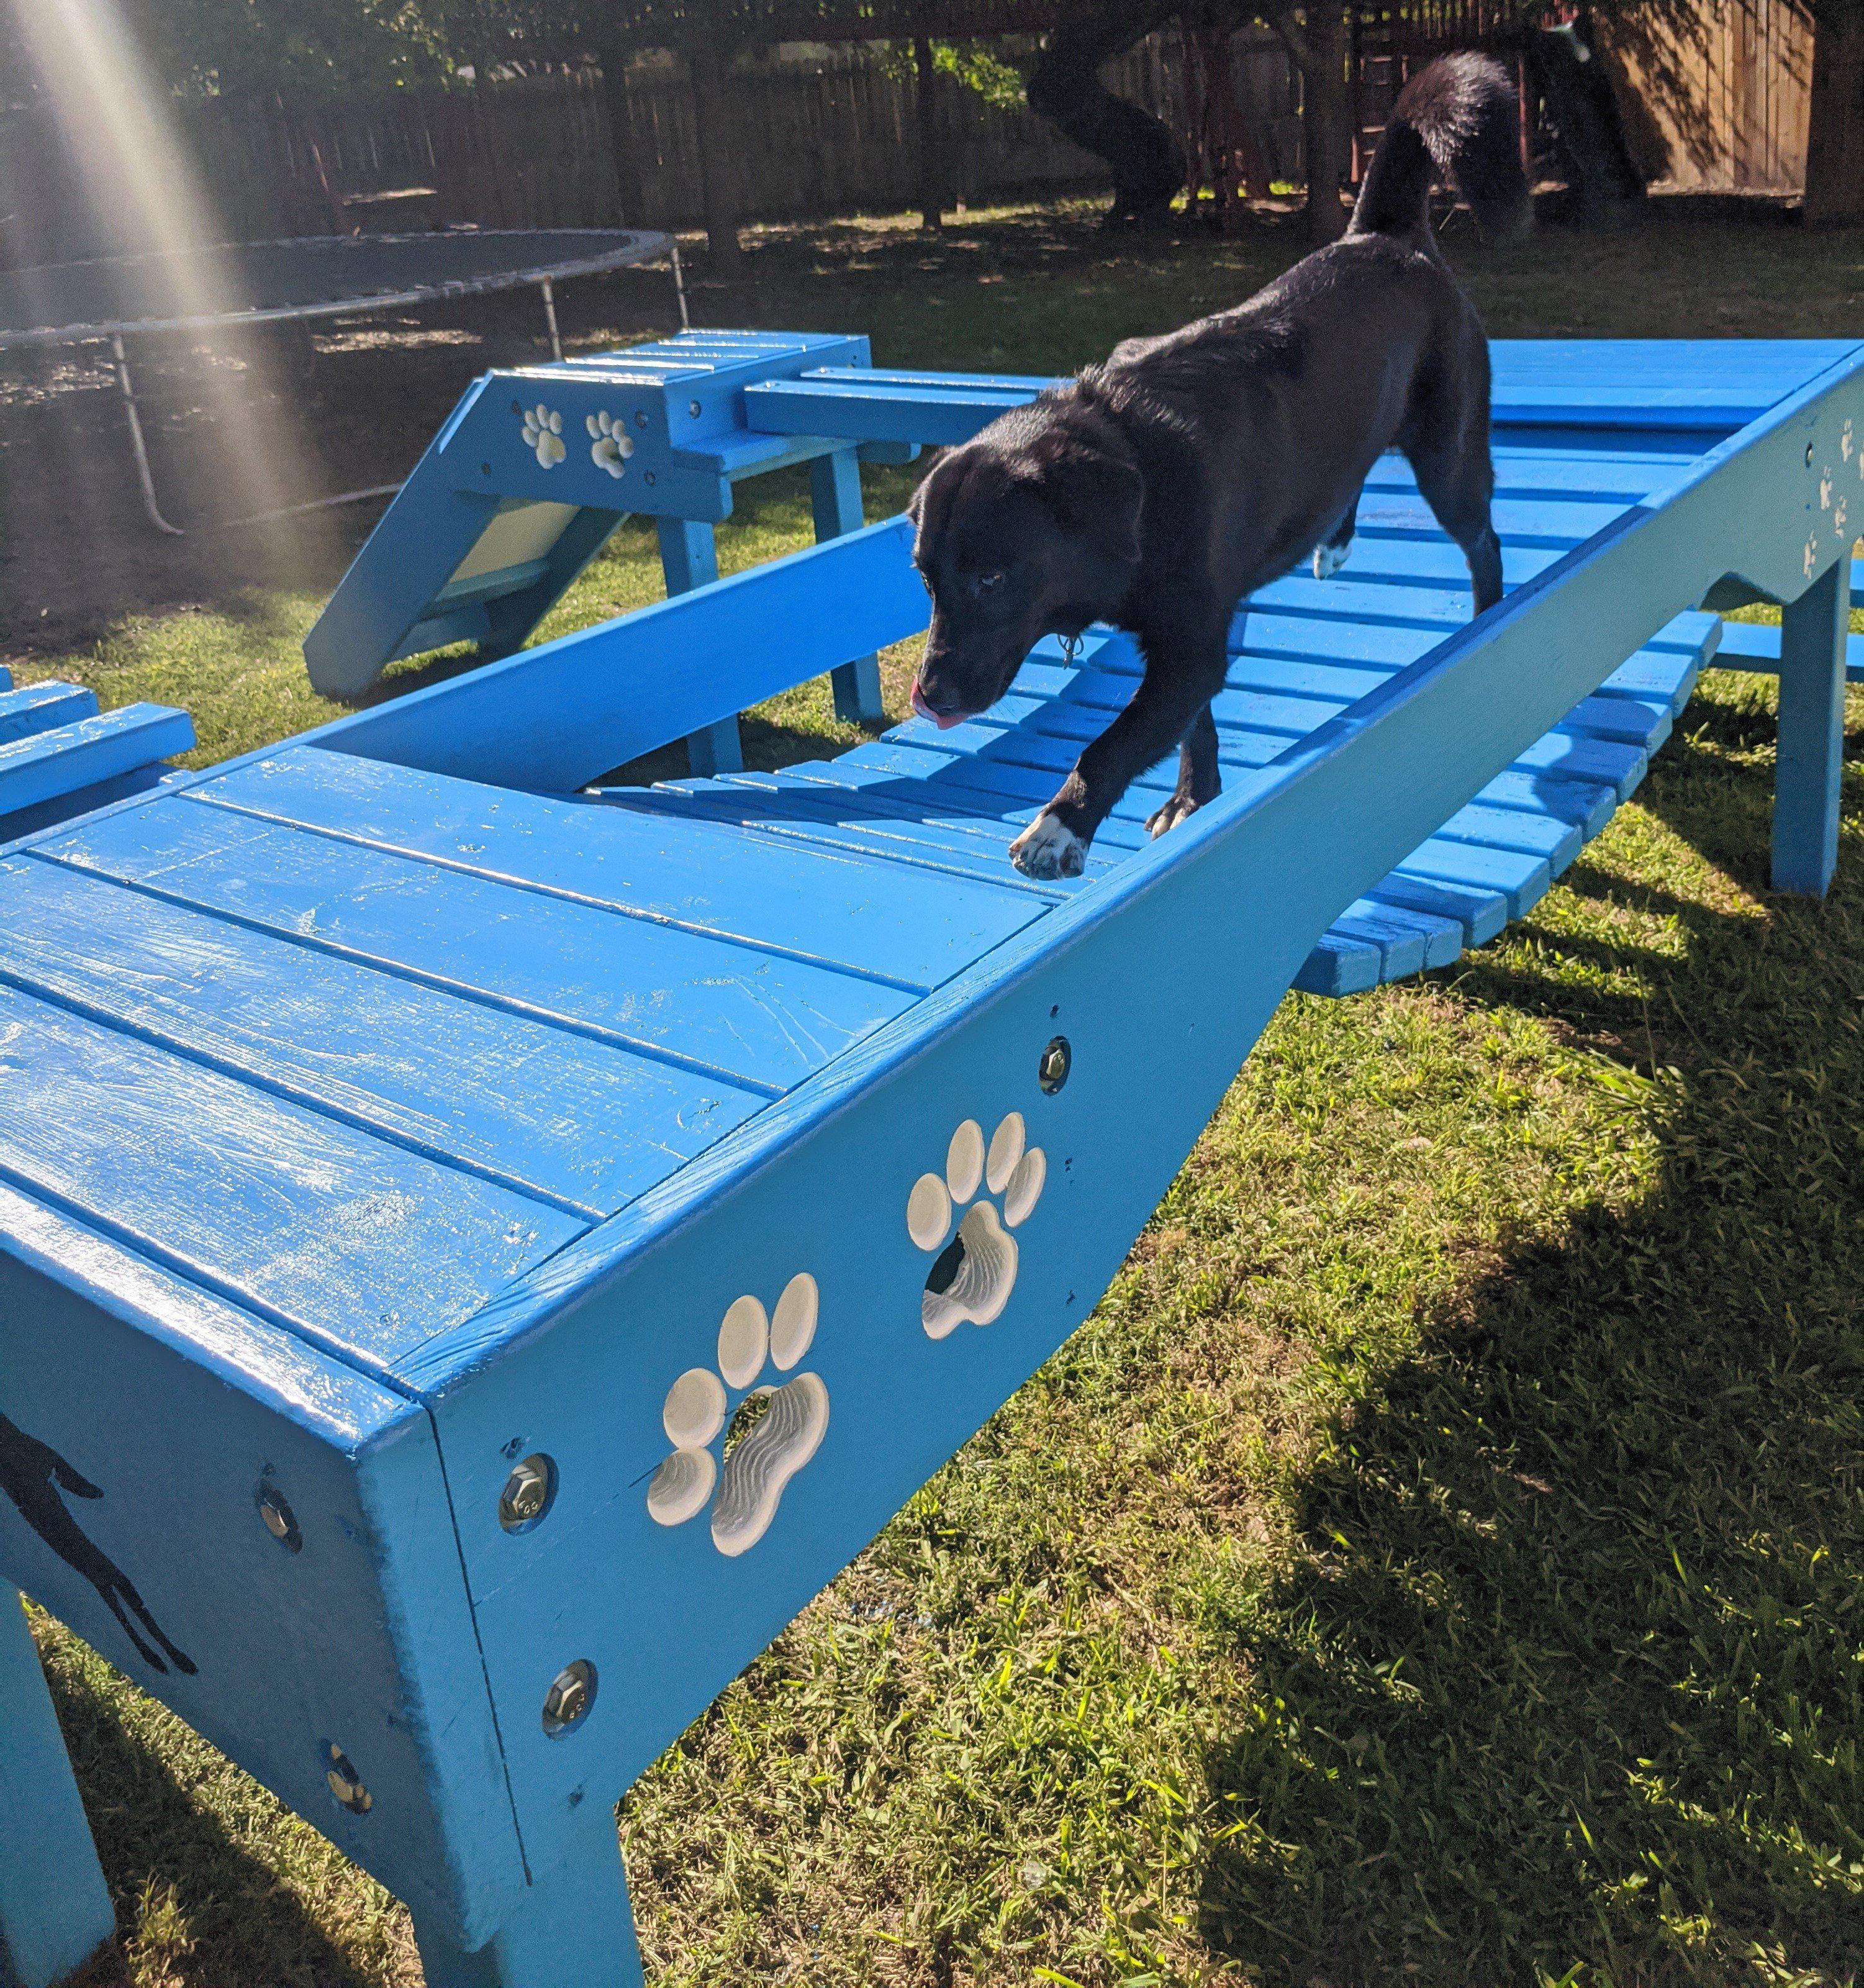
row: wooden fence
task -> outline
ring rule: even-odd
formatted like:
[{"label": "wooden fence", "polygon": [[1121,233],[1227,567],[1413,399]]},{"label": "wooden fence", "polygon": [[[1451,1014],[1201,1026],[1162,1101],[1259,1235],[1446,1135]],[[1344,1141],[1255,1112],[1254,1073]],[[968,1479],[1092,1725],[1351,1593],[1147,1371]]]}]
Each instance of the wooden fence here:
[{"label": "wooden fence", "polygon": [[[306,112],[197,103],[183,111],[187,137],[227,239],[330,232],[352,224],[339,204],[345,197],[418,186],[434,191],[420,207],[432,221],[501,227],[695,224],[701,218],[697,149],[691,93],[682,69],[669,57],[632,65],[626,86],[642,193],[641,212],[623,212],[603,78],[595,73],[559,73],[442,90],[416,90]],[[908,206],[918,191],[917,106],[910,64],[873,45],[801,51],[742,69],[731,79],[742,211],[746,219],[792,219]],[[998,108],[949,78],[940,78],[940,111],[950,191],[970,201],[1105,184],[1105,167],[1025,110]],[[29,110],[0,113],[0,262],[20,265],[108,251],[116,218],[87,208],[48,117]],[[1108,70],[1110,85],[1177,124],[1182,113],[1177,38],[1158,36]],[[1271,161],[1284,178],[1298,173],[1298,132],[1285,59],[1278,49],[1253,52],[1248,73],[1275,113]]]},{"label": "wooden fence", "polygon": [[1652,176],[1687,190],[1798,192],[1805,184],[1814,27],[1808,12],[1794,0],[1701,0],[1687,15],[1656,11],[1616,19],[1596,30],[1625,108],[1634,152]]}]

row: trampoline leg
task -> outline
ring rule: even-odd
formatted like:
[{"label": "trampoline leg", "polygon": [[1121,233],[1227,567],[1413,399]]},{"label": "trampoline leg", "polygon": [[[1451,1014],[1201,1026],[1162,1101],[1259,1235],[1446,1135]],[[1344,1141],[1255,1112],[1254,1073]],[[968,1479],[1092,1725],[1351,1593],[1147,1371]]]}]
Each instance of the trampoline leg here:
[{"label": "trampoline leg", "polygon": [[540,287],[549,330],[549,340],[554,360],[561,363],[563,356],[554,302],[553,284],[547,276],[541,281]]},{"label": "trampoline leg", "polygon": [[[710,525],[661,516],[657,522],[667,590],[670,597],[717,580],[718,574],[715,542]],[[737,718],[728,717],[688,736],[689,771],[694,778],[741,771],[744,764]]]},{"label": "trampoline leg", "polygon": [[171,536],[186,535],[165,519],[159,508],[122,337],[113,334],[112,345],[119,386],[123,398],[141,492],[148,516],[159,530]]},{"label": "trampoline leg", "polygon": [[670,264],[678,305],[681,330],[685,332],[691,329],[687,293],[684,282],[682,264],[677,237],[670,242]]}]

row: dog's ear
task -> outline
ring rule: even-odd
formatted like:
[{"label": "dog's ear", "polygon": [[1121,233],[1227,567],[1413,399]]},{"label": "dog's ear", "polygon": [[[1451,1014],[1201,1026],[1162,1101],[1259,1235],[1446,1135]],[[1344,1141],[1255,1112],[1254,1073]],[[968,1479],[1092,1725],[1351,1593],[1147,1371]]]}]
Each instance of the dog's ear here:
[{"label": "dog's ear", "polygon": [[914,558],[923,563],[930,543],[943,530],[965,472],[965,462],[961,451],[951,450],[944,455],[917,487],[907,506],[907,514],[915,526]]},{"label": "dog's ear", "polygon": [[1136,564],[1141,556],[1140,529],[1145,492],[1144,477],[1130,455],[1114,453],[1089,445],[1074,444],[1035,465],[1031,480],[1041,497],[1069,532],[1083,540],[1097,556],[1114,564]]}]

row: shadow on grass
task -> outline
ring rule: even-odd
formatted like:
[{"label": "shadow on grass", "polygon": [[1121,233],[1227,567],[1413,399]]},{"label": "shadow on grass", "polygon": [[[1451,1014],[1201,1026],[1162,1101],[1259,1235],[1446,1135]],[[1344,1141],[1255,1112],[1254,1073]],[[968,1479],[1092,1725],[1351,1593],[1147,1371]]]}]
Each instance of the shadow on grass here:
[{"label": "shadow on grass", "polygon": [[[218,1814],[177,1780],[170,1750],[135,1731],[117,1698],[97,1696],[86,1673],[95,1661],[59,1659],[47,1663],[48,1680],[106,1876],[117,1905],[120,1942],[138,1939],[164,1950],[141,1957],[137,1978],[228,1988],[363,1988],[381,1976],[359,1971],[327,1932],[331,1901],[314,1917],[298,1892],[229,1833]],[[120,1951],[103,1953],[77,1979],[83,1988],[117,1988],[130,1979]],[[278,1830],[255,1817],[255,1836],[276,1844]],[[198,1973],[185,1956],[191,1949],[210,1958],[206,1971]],[[255,1791],[269,1815],[270,1799]]]},{"label": "shadow on grass", "polygon": [[[1828,903],[1771,900],[1763,916],[1723,915],[1676,899],[1680,956],[1639,955],[1649,1016],[1535,977],[1521,947],[1468,970],[1477,996],[1553,1013],[1617,1062],[1627,1112],[1659,1142],[1651,1192],[1627,1215],[1582,1210],[1561,1246],[1521,1249],[1450,1312],[1425,1321],[1417,1357],[1369,1381],[1332,1428],[1296,1490],[1297,1556],[1238,1625],[1261,1711],[1211,1762],[1234,1824],[1209,1862],[1200,1904],[1210,1944],[1272,1981],[1853,1981],[1864,1966],[1864,881],[1855,835]],[[1770,766],[1733,767],[1686,749],[1666,759],[1641,800],[1695,848],[1758,891],[1764,886]],[[1644,1022],[1657,1042],[1687,1043],[1688,1056],[1651,1075]],[[1747,742],[1744,718],[1703,715]]]}]

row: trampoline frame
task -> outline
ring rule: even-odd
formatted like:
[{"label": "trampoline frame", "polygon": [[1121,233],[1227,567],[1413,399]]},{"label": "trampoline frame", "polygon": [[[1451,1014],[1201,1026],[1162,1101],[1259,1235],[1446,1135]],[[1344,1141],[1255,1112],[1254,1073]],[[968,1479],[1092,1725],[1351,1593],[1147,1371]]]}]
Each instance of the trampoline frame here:
[{"label": "trampoline frame", "polygon": [[[535,241],[625,232],[634,238],[627,246],[512,270],[291,305],[159,318],[110,320],[12,332],[0,327],[0,348],[79,345],[108,340],[117,382],[123,401],[137,478],[147,515],[157,529],[171,536],[187,535],[163,516],[157,493],[124,342],[124,334],[216,330],[337,316],[372,315],[383,309],[536,286],[542,296],[553,360],[563,358],[553,287],[559,281],[667,259],[675,288],[682,330],[690,330],[690,315],[677,235],[655,230],[502,229],[472,232],[478,240],[495,235],[518,235]],[[222,522],[227,527],[390,495],[400,487],[398,482]],[[230,250],[330,245],[359,237],[299,236],[265,242],[222,245]],[[153,255],[83,259],[42,269],[86,267],[104,262],[127,265],[165,259]],[[426,233],[362,237],[375,244],[427,243],[437,237]]]}]

